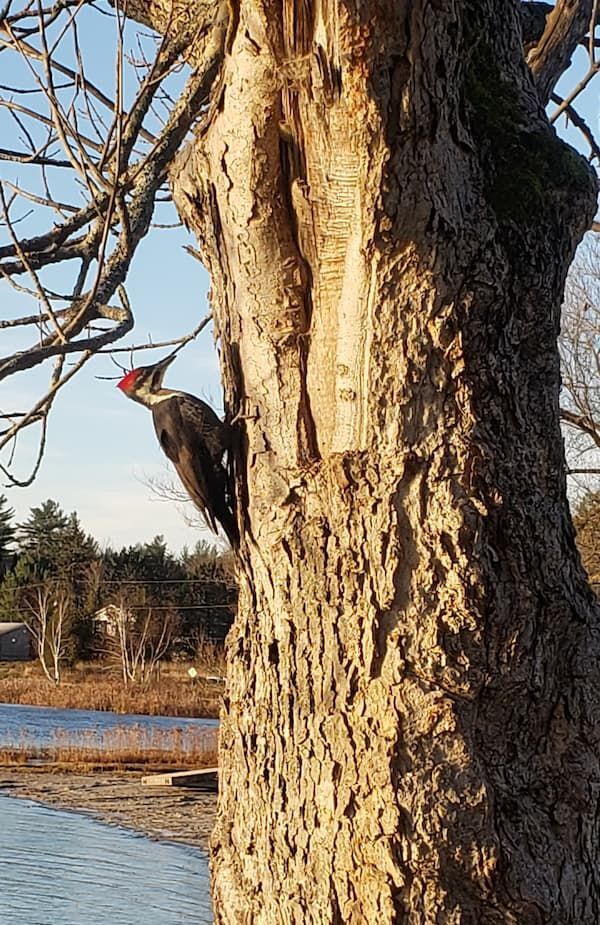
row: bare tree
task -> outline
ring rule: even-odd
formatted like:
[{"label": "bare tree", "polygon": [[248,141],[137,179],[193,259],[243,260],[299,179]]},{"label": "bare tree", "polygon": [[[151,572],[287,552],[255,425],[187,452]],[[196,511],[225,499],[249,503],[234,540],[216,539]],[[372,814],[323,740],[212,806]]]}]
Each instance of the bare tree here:
[{"label": "bare tree", "polygon": [[[5,40],[13,53],[41,62],[48,135],[8,153],[48,170],[76,170],[86,206],[64,201],[56,229],[27,239],[19,237],[16,191],[4,185],[4,215],[9,237],[0,266],[11,280],[27,278],[42,311],[17,322],[37,332],[35,343],[0,362],[0,376],[54,361],[49,390],[32,409],[11,417],[5,442],[41,415],[43,425],[57,389],[93,352],[113,344],[133,323],[123,284],[132,253],[149,226],[153,204],[167,176],[180,219],[194,232],[212,279],[214,326],[221,343],[226,410],[240,415],[236,483],[240,529],[238,618],[229,639],[228,689],[222,718],[219,811],[213,847],[213,894],[217,923],[447,923],[596,925],[600,914],[599,752],[598,612],[574,547],[560,434],[558,328],[566,275],[577,245],[594,220],[598,180],[586,160],[558,139],[549,121],[572,121],[596,162],[598,146],[580,104],[598,71],[597,0],[557,0],[555,5],[486,0],[398,0],[376,4],[255,0],[215,4],[134,1],[126,14],[160,33],[159,47],[125,116],[121,78],[103,138],[82,137],[78,99],[101,105],[85,74],[62,74],[77,97],[63,103],[56,81],[61,17],[72,25],[84,7],[38,7],[6,12]],[[181,58],[191,69],[161,128],[145,121],[160,86]],[[56,293],[39,275],[72,256],[79,270],[70,290]],[[115,12],[118,46],[123,44],[123,15]]]},{"label": "bare tree", "polygon": [[104,609],[107,619],[100,648],[101,653],[116,658],[120,664],[124,686],[134,684],[149,685],[159,671],[161,660],[167,655],[175,634],[178,622],[175,612],[170,610],[155,612],[150,605],[141,612],[139,608],[133,609],[125,596],[120,596],[117,601],[110,604]]},{"label": "bare tree", "polygon": [[563,309],[560,345],[562,372],[561,418],[565,425],[568,465],[569,471],[583,489],[593,487],[600,472],[600,248],[598,238],[590,237],[580,248],[568,278]]},{"label": "bare tree", "polygon": [[47,582],[39,585],[27,593],[25,600],[26,607],[29,614],[24,620],[34,640],[39,662],[47,679],[57,685],[60,683],[60,665],[66,654],[66,645],[67,629],[70,616],[70,597],[67,590],[55,582]]}]

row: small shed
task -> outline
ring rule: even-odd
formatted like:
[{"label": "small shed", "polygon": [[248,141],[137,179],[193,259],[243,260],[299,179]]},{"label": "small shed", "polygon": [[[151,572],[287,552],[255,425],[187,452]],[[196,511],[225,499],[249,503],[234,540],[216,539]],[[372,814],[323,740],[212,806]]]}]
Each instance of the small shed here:
[{"label": "small shed", "polygon": [[34,657],[31,634],[27,626],[21,622],[0,622],[0,661],[8,661],[29,660]]}]

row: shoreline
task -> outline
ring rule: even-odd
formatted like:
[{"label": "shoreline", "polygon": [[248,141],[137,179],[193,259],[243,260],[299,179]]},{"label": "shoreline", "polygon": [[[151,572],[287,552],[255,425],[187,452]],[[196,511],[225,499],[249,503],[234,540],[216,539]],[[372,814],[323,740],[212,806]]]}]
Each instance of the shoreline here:
[{"label": "shoreline", "polygon": [[195,847],[207,854],[216,812],[216,794],[175,787],[155,787],[141,786],[141,771],[93,771],[81,773],[64,770],[0,766],[0,791],[16,798],[27,799],[55,808],[86,814],[106,824],[119,826],[139,833],[153,840],[165,841]]}]

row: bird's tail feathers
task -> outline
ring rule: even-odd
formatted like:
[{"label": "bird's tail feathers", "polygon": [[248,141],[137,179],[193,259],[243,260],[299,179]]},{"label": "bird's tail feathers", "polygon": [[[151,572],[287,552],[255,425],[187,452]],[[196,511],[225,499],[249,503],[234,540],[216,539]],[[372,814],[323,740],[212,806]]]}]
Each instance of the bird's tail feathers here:
[{"label": "bird's tail feathers", "polygon": [[228,473],[224,466],[220,465],[214,471],[214,489],[210,494],[211,506],[204,511],[209,527],[218,533],[215,521],[221,526],[233,549],[239,546],[239,533],[228,486],[229,482]]}]

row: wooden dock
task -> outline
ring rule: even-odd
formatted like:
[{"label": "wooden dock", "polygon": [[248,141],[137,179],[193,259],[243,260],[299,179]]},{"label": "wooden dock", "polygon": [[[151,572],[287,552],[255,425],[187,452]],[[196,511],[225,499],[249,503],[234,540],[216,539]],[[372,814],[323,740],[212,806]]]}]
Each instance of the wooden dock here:
[{"label": "wooden dock", "polygon": [[163,773],[144,776],[141,780],[142,785],[148,786],[171,787],[182,787],[199,790],[215,792],[218,790],[218,768],[213,768],[197,769],[185,771]]}]

